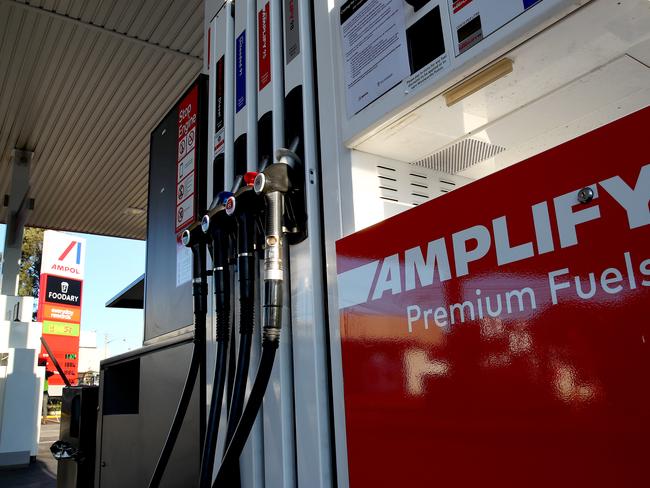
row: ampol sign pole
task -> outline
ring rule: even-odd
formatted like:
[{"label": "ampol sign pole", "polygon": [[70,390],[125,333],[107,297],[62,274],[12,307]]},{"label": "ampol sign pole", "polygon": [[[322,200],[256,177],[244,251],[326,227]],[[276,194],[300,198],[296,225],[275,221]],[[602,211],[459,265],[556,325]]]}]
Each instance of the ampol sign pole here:
[{"label": "ampol sign pole", "polygon": [[[82,294],[86,244],[84,239],[55,231],[45,231],[44,236],[40,281],[40,289],[38,307],[38,321],[43,323],[43,335],[71,383],[76,384],[77,380]],[[62,387],[64,383],[47,351],[43,348],[40,355],[48,359],[46,368],[54,374],[49,381],[49,386]],[[52,393],[56,396],[56,390]]]}]

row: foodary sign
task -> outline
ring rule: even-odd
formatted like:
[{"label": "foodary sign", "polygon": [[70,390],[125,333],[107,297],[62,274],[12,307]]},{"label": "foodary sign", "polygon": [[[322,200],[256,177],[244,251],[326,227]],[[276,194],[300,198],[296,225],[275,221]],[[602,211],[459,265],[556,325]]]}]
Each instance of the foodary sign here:
[{"label": "foodary sign", "polygon": [[[650,107],[477,182],[337,242],[339,299],[348,447],[351,486],[400,485],[402,471],[374,470],[376,465],[408,466],[409,476],[416,486],[490,484],[517,479],[534,486],[560,479],[575,485],[621,484],[642,485],[648,482],[642,454],[649,433],[650,390],[640,387],[650,378],[650,321],[647,312],[650,302],[650,154],[643,135],[650,122]],[[569,462],[547,469],[550,450],[554,459],[577,460],[582,470]],[[508,468],[495,469],[507,459]],[[472,470],[462,467],[471,458]]]},{"label": "foodary sign", "polygon": [[54,276],[49,276],[47,280],[45,300],[48,303],[54,303],[65,304],[75,306],[80,306],[81,300],[81,291],[82,283],[80,280],[76,280],[61,278]]},{"label": "foodary sign", "polygon": [[[78,371],[78,359],[83,281],[85,266],[85,239],[54,231],[45,231],[44,236],[40,281],[38,320],[43,323],[43,335],[71,383],[76,383]],[[41,356],[47,359],[47,369],[55,374],[49,380],[49,385],[60,385],[64,384],[46,350],[42,347]]]}]

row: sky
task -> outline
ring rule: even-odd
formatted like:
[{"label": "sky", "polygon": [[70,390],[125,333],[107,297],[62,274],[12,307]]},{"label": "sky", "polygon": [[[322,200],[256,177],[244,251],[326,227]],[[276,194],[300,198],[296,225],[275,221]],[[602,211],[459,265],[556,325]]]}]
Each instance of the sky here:
[{"label": "sky", "polygon": [[[145,241],[141,241],[77,233],[69,233],[86,239],[86,263],[83,289],[81,329],[97,332],[97,348],[106,348],[107,357],[123,353],[142,346],[143,326],[144,321],[143,310],[106,308],[104,304],[145,272]],[[0,253],[5,234],[5,225],[0,225]]]}]

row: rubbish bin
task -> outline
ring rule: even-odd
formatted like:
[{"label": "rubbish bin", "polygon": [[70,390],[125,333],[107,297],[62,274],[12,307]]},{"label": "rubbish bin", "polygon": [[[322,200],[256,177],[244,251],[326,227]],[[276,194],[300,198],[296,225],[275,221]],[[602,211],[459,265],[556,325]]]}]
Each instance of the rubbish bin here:
[{"label": "rubbish bin", "polygon": [[97,421],[98,395],[98,386],[69,386],[63,389],[60,434],[60,439],[52,445],[51,450],[54,456],[58,460],[57,481],[57,488],[86,488],[94,486],[94,477]]}]

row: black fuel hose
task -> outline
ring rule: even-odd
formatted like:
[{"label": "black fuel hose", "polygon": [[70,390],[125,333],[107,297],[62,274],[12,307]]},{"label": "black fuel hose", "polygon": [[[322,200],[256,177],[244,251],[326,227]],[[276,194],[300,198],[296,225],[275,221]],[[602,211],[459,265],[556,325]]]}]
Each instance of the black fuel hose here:
[{"label": "black fuel hose", "polygon": [[[255,218],[250,209],[243,209],[237,216],[238,265],[240,306],[239,329],[240,337],[239,350],[231,402],[228,417],[228,424],[226,438],[226,446],[230,442],[241,417],[244,406],[249,369],[255,319],[255,309],[256,265],[255,246],[256,237],[255,228]],[[238,470],[232,469],[230,485],[239,485]]]},{"label": "black fuel hose", "polygon": [[235,469],[261,406],[263,399],[272,371],[276,353],[279,345],[279,336],[281,323],[282,295],[282,283],[278,281],[271,281],[266,283],[266,295],[270,298],[265,306],[265,325],[263,332],[262,352],[256,376],[252,386],[248,401],[230,442],[227,446],[222,463],[212,488],[226,488],[230,486],[230,478],[233,469]]},{"label": "black fuel hose", "polygon": [[211,487],[213,470],[219,428],[221,408],[227,375],[228,352],[230,332],[230,292],[231,280],[228,259],[228,250],[230,242],[228,234],[218,229],[212,233],[213,243],[211,247],[214,266],[213,273],[214,284],[216,324],[215,335],[217,347],[213,387],[208,418],[208,424],[201,458],[200,479],[199,487],[203,488]]},{"label": "black fuel hose", "polygon": [[201,488],[211,487],[213,470],[218,434],[220,419],[220,413],[226,381],[227,360],[228,354],[228,342],[217,342],[217,348],[215,374],[210,406],[209,419],[203,451],[201,459],[200,484]]},{"label": "black fuel hose", "polygon": [[205,267],[206,257],[204,244],[199,237],[198,226],[193,226],[183,233],[183,244],[191,248],[193,256],[193,282],[192,286],[194,317],[194,343],[188,372],[178,405],[169,431],[149,484],[149,488],[157,488],[163,476],[182,426],[192,395],[201,364],[205,362],[205,333],[207,306],[207,277]]},{"label": "black fuel hose", "polygon": [[226,397],[226,404],[227,412],[230,411],[235,380],[236,360],[237,351],[236,346],[236,342],[234,339],[236,332],[236,326],[235,322],[236,320],[235,307],[232,308],[231,327],[231,338],[229,346],[228,363],[227,388]]},{"label": "black fuel hose", "polygon": [[264,396],[271,374],[277,347],[263,346],[257,375],[252,387],[248,402],[226,451],[220,468],[214,483],[213,487],[225,488],[229,486],[227,481],[231,475],[232,470],[236,468],[240,457],[256,418]]},{"label": "black fuel hose", "polygon": [[230,488],[232,484],[231,478],[259,411],[271,374],[279,342],[282,320],[283,295],[282,291],[284,270],[282,260],[282,248],[284,244],[284,238],[282,230],[282,218],[284,206],[284,195],[278,191],[274,191],[266,195],[267,208],[264,271],[265,290],[264,297],[264,316],[262,334],[262,352],[256,376],[252,386],[248,401],[231,439],[228,443],[224,456],[213,487],[224,488]]},{"label": "black fuel hose", "polygon": [[228,422],[228,428],[225,442],[229,442],[232,437],[243,408],[247,378],[250,362],[250,354],[252,343],[252,334],[241,334],[240,337],[239,351],[233,391]]}]

